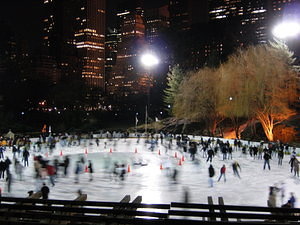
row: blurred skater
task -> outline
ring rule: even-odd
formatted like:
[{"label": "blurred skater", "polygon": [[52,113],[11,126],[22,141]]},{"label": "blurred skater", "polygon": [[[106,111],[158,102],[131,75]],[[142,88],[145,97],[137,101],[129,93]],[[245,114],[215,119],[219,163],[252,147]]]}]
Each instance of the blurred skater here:
[{"label": "blurred skater", "polygon": [[212,165],[210,164],[208,171],[209,171],[209,183],[210,187],[213,187],[213,178],[215,174],[215,171]]},{"label": "blurred skater", "polygon": [[232,167],[234,175],[238,177],[239,179],[240,177],[238,169],[241,171],[241,168],[238,162],[236,161],[235,160],[232,164]]},{"label": "blurred skater", "polygon": [[223,165],[220,170],[220,175],[218,179],[218,183],[223,176],[224,178],[224,182],[226,182],[226,167],[227,166]]},{"label": "blurred skater", "polygon": [[7,185],[7,190],[10,194],[11,190],[12,178],[12,174],[9,172],[8,171],[6,179]]},{"label": "blurred skater", "polygon": [[88,168],[89,173],[90,177],[89,181],[92,181],[93,179],[93,165],[91,160],[88,160],[89,163]]},{"label": "blurred skater", "polygon": [[82,171],[82,169],[81,162],[79,161],[76,162],[75,171],[75,183],[79,183],[79,176]]}]

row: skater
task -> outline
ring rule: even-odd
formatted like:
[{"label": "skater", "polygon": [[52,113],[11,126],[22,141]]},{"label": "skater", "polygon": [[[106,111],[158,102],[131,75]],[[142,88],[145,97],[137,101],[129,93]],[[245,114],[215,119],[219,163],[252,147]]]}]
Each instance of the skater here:
[{"label": "skater", "polygon": [[282,161],[284,157],[284,150],[283,149],[279,149],[278,152],[278,165],[282,165]]},{"label": "skater", "polygon": [[210,187],[213,187],[213,178],[215,174],[215,171],[212,165],[210,164],[208,171],[209,169],[209,181]]},{"label": "skater", "polygon": [[4,156],[3,152],[5,151],[5,147],[4,146],[0,146],[0,159],[2,159],[3,158],[4,160]]},{"label": "skater", "polygon": [[52,165],[47,165],[46,167],[47,173],[49,177],[49,180],[53,187],[54,185],[55,187],[55,182],[54,182],[56,171],[54,166]]},{"label": "skater", "polygon": [[269,186],[269,195],[267,203],[268,207],[276,207],[276,197],[275,188],[271,186],[270,188]]},{"label": "skater", "polygon": [[296,199],[293,192],[291,192],[290,195],[289,201],[291,205],[291,208],[295,208],[295,205]]},{"label": "skater", "polygon": [[184,187],[183,190],[183,202],[185,203],[189,203],[190,202],[189,197],[190,196],[189,192],[189,188],[188,187]]},{"label": "skater", "polygon": [[55,158],[53,161],[55,172],[55,177],[58,177],[59,173],[58,175],[59,171],[59,166],[60,164],[58,158]]},{"label": "skater", "polygon": [[297,158],[295,158],[293,162],[293,164],[294,176],[295,176],[299,177],[299,162]]},{"label": "skater", "polygon": [[195,142],[190,142],[190,149],[189,150],[192,161],[196,160],[195,159],[195,155],[197,152],[197,147]]},{"label": "skater", "polygon": [[27,166],[28,168],[28,159],[30,154],[29,151],[25,148],[23,152],[23,156],[24,166],[25,168]]},{"label": "skater", "polygon": [[8,176],[8,173],[10,173],[10,168],[11,160],[7,157],[6,156],[5,164],[5,168],[7,176]]},{"label": "skater", "polygon": [[39,160],[38,159],[34,159],[34,165],[35,173],[35,177],[36,179],[41,177],[41,172],[42,166]]},{"label": "skater", "polygon": [[16,146],[14,144],[12,148],[13,155],[13,159],[16,159],[16,154],[18,150]]},{"label": "skater", "polygon": [[234,175],[238,177],[239,179],[240,177],[238,169],[241,171],[241,168],[238,162],[236,161],[232,163],[232,167]]},{"label": "skater", "polygon": [[233,149],[230,145],[228,148],[228,159],[232,159],[232,153]]},{"label": "skater", "polygon": [[95,141],[98,148],[99,145],[99,139],[97,137]]},{"label": "skater", "polygon": [[226,160],[227,158],[227,151],[228,153],[227,147],[224,143],[221,148],[221,151],[223,156],[223,160]]},{"label": "skater", "polygon": [[213,156],[214,158],[214,152],[210,147],[209,150],[207,152],[208,157],[207,158],[206,162],[210,161],[211,164],[212,160]]},{"label": "skater", "polygon": [[0,179],[3,178],[4,180],[5,168],[6,170],[5,162],[1,160],[0,163]]},{"label": "skater", "polygon": [[264,159],[264,163],[263,170],[264,168],[264,171],[267,164],[270,171],[270,168],[271,170],[269,161],[271,158],[271,156],[269,152],[267,151],[266,150],[263,157]]},{"label": "skater", "polygon": [[75,171],[75,183],[79,183],[79,174],[80,174],[82,170],[81,166],[81,162],[79,161],[76,162]]},{"label": "skater", "polygon": [[218,183],[223,175],[224,178],[224,182],[226,182],[226,174],[225,176],[226,171],[226,167],[227,166],[223,165],[220,170],[220,178],[219,176]]},{"label": "skater", "polygon": [[88,181],[92,181],[93,179],[93,165],[91,161],[92,160],[88,160],[89,164],[88,166],[88,170],[90,175],[90,180]]},{"label": "skater", "polygon": [[68,174],[68,169],[70,161],[68,156],[66,156],[64,160],[63,167],[64,165],[64,176],[66,177]]},{"label": "skater", "polygon": [[8,171],[6,180],[7,184],[7,189],[10,194],[11,191],[12,178],[12,174],[9,172]]},{"label": "skater", "polygon": [[292,173],[294,166],[293,164],[295,159],[296,159],[296,153],[297,152],[293,151],[290,157],[290,159],[289,163],[291,167],[291,173]]},{"label": "skater", "polygon": [[47,201],[48,197],[50,190],[48,186],[47,187],[45,183],[43,183],[43,185],[41,189],[42,195],[42,199],[46,199]]},{"label": "skater", "polygon": [[125,164],[122,164],[120,168],[120,178],[123,182],[125,180],[125,176],[126,172]]},{"label": "skater", "polygon": [[23,169],[23,165],[17,160],[16,159],[15,171],[18,176],[20,181],[22,181]]},{"label": "skater", "polygon": [[258,154],[258,147],[257,146],[253,146],[253,158],[256,159]]},{"label": "skater", "polygon": [[177,179],[178,171],[176,168],[174,168],[172,176],[172,179],[175,185],[177,183]]}]

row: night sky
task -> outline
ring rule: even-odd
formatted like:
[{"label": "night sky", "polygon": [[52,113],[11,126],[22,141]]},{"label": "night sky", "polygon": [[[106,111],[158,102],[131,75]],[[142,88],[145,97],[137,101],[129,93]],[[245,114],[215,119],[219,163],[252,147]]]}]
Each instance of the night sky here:
[{"label": "night sky", "polygon": [[30,46],[33,48],[37,47],[36,43],[40,41],[42,18],[40,7],[43,1],[33,0],[11,0],[9,1],[5,1],[1,2],[0,13],[0,20],[4,21],[17,36],[17,38],[22,39],[28,40]]}]

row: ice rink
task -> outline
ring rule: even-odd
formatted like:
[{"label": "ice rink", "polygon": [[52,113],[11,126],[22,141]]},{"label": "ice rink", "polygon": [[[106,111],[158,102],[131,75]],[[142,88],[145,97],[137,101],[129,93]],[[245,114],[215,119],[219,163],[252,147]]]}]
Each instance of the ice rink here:
[{"label": "ice rink", "polygon": [[[158,143],[152,152],[149,145],[142,138],[138,144],[136,138],[129,139],[117,139],[111,140],[101,139],[98,148],[94,140],[89,140],[79,146],[64,147],[58,142],[52,155],[47,157],[47,149],[43,149],[41,153],[30,151],[29,167],[24,167],[22,182],[18,179],[14,171],[14,165],[9,166],[13,176],[12,190],[8,194],[5,180],[0,180],[0,186],[2,190],[2,196],[26,197],[29,190],[39,191],[43,181],[34,179],[33,156],[39,154],[51,161],[56,157],[61,161],[65,155],[70,155],[71,163],[68,176],[64,177],[61,170],[56,180],[56,185],[52,187],[49,180],[45,180],[50,189],[49,199],[56,199],[71,200],[76,198],[78,189],[87,194],[89,201],[119,201],[126,195],[130,194],[132,199],[139,195],[143,198],[143,203],[162,203],[179,202],[184,200],[184,190],[188,190],[190,203],[207,203],[207,196],[213,196],[216,202],[218,196],[223,196],[225,204],[242,205],[267,206],[269,186],[285,187],[285,198],[281,200],[281,193],[277,193],[277,207],[286,202],[291,191],[299,199],[295,206],[300,206],[300,179],[290,174],[289,155],[285,155],[282,166],[278,166],[277,156],[271,160],[271,170],[263,170],[263,160],[255,160],[248,155],[244,155],[239,151],[233,151],[233,159],[223,161],[221,153],[214,157],[212,164],[215,168],[214,187],[209,187],[208,178],[208,169],[209,165],[199,148],[196,156],[196,160],[192,161],[187,153],[183,155],[181,148],[177,148],[174,139],[172,148],[168,150],[167,145]],[[74,183],[74,163],[82,156],[87,160],[92,160],[94,168],[93,181],[89,181],[89,173],[83,172],[80,176],[78,185]],[[112,175],[113,166],[115,162],[125,165],[127,173],[124,181]],[[231,165],[236,159],[241,167],[241,179],[234,176]],[[222,164],[227,166],[226,181],[217,182]],[[178,172],[177,181],[171,179],[175,167]],[[4,155],[12,159],[11,149],[7,149]]]}]

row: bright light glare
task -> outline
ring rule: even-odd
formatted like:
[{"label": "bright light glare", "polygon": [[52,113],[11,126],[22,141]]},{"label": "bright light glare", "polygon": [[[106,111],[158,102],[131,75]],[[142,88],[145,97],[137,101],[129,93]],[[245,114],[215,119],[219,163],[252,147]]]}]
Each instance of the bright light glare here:
[{"label": "bright light glare", "polygon": [[142,55],[141,60],[142,64],[148,67],[151,67],[157,65],[159,62],[158,58],[155,55],[147,53],[147,54]]},{"label": "bright light glare", "polygon": [[285,22],[280,24],[279,24],[276,26],[274,28],[272,32],[274,36],[278,38],[283,39],[290,37],[294,37],[300,34],[300,24],[295,22]]}]

